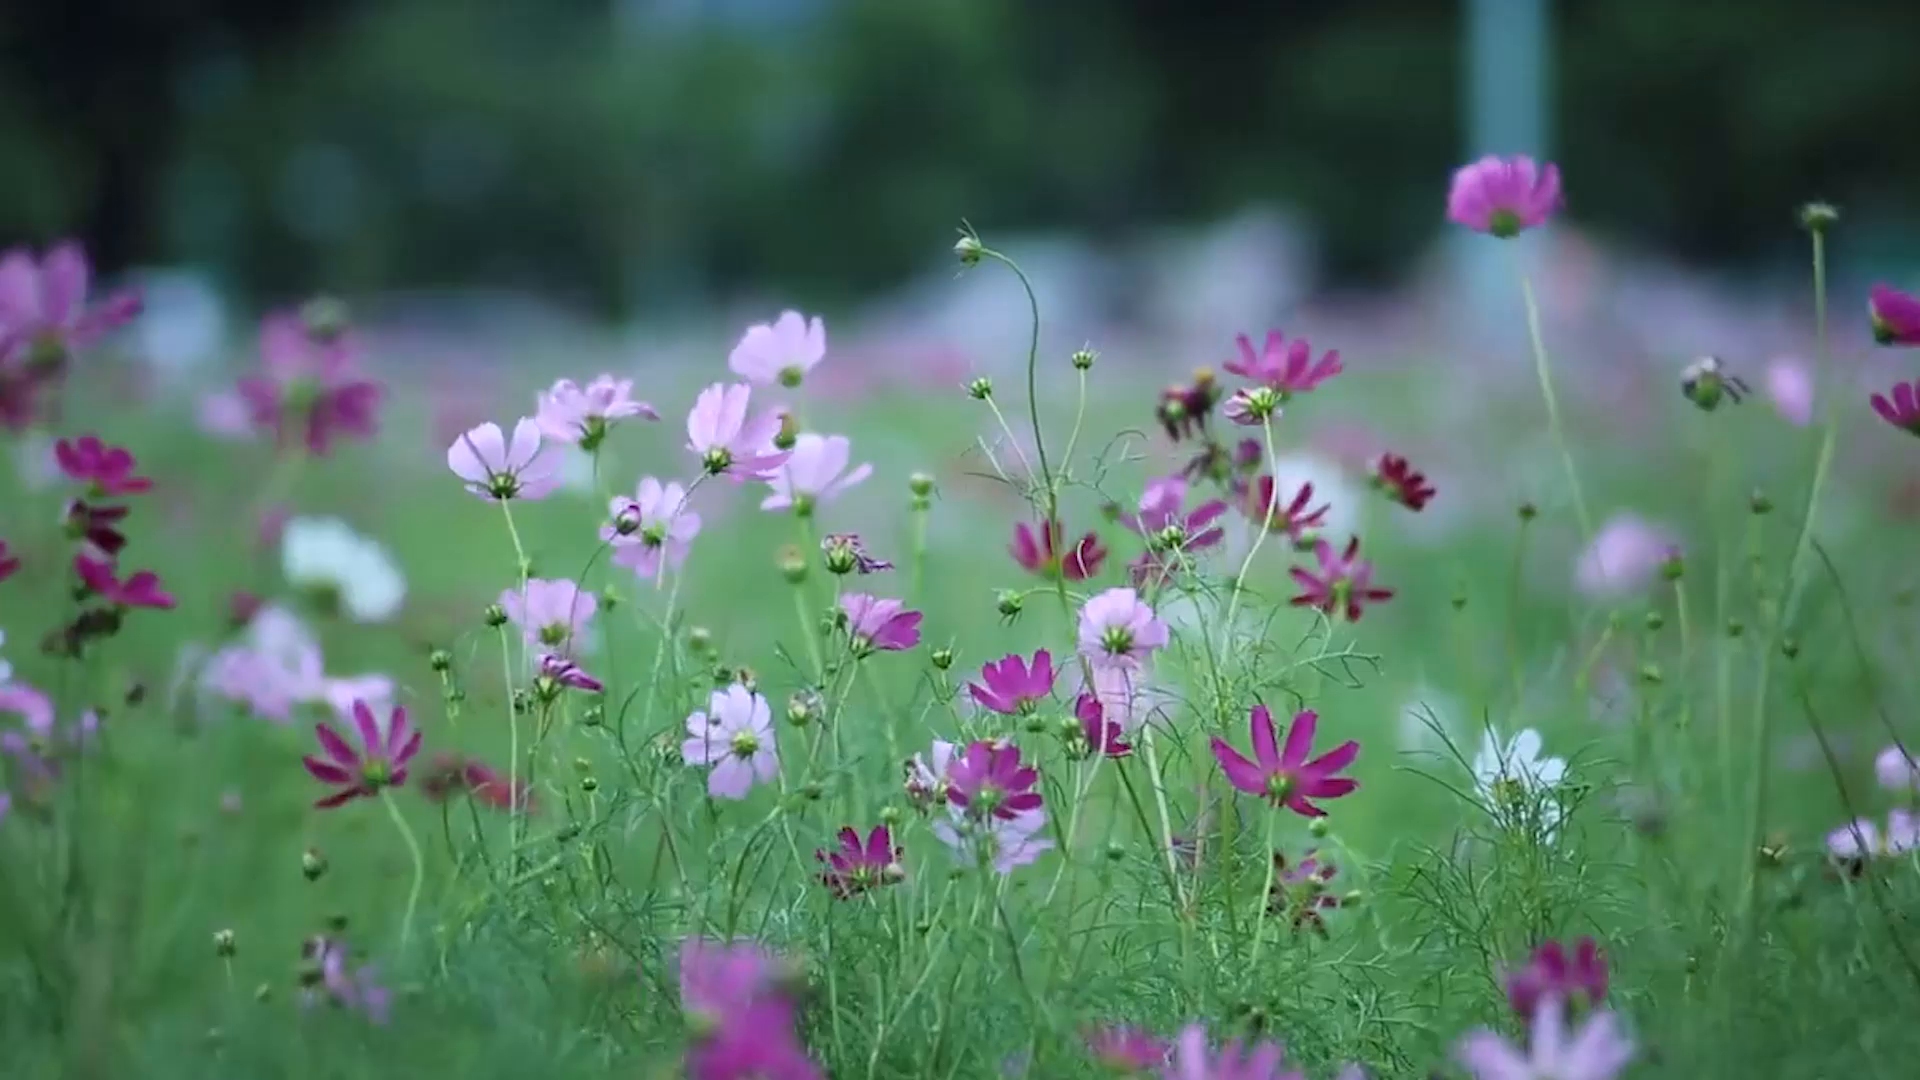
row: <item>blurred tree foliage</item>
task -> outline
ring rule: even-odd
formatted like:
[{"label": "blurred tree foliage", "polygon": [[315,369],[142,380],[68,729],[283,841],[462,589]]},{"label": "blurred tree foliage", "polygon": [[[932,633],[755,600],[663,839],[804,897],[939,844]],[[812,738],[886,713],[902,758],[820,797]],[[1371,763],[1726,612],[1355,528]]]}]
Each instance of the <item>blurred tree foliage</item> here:
[{"label": "blurred tree foliage", "polygon": [[[963,217],[998,231],[1031,223],[1075,226],[1114,236],[1137,224],[1211,218],[1254,200],[1293,202],[1320,222],[1332,271],[1353,281],[1388,276],[1433,235],[1446,174],[1459,157],[1463,35],[1457,4],[1440,0],[1222,2],[1218,0],[764,0],[758,19],[738,0],[279,0],[67,0],[0,7],[0,237],[85,232],[110,263],[193,258],[278,297],[323,282],[346,289],[446,282],[533,286],[603,311],[700,299],[716,290],[776,282],[808,303],[831,304],[921,268]],[[1920,140],[1902,137],[1903,104],[1920,98],[1920,5],[1857,0],[1555,0],[1557,155],[1569,172],[1573,212],[1593,227],[1704,260],[1749,260],[1779,253],[1793,205],[1816,194],[1859,214],[1901,219],[1920,184]]]}]

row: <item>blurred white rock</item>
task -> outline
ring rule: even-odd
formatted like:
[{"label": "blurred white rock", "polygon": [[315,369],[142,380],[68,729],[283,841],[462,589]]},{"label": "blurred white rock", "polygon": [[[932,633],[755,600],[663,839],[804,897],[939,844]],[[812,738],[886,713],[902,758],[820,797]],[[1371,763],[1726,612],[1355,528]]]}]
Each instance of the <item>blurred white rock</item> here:
[{"label": "blurred white rock", "polygon": [[187,382],[196,371],[219,360],[228,345],[230,328],[226,302],[209,277],[191,269],[156,269],[142,272],[136,276],[145,301],[141,317],[132,324],[139,356],[156,372],[164,388]]},{"label": "blurred white rock", "polygon": [[1292,216],[1270,207],[1251,207],[1234,217],[1197,230],[1168,231],[1145,241],[1138,256],[1145,283],[1143,306],[1154,331],[1201,350],[1213,345],[1223,360],[1231,356],[1233,335],[1245,332],[1257,338],[1306,298],[1314,285],[1315,248],[1308,233]]}]

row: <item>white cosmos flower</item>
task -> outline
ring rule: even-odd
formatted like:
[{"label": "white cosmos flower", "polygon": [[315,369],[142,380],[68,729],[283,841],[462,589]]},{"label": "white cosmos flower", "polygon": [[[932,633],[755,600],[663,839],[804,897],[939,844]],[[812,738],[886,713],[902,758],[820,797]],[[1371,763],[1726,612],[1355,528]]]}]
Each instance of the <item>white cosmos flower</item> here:
[{"label": "white cosmos flower", "polygon": [[[10,664],[4,657],[0,657],[0,684],[4,684],[11,680],[13,670]],[[4,646],[6,639],[5,629],[0,629],[0,646]]]},{"label": "white cosmos flower", "polygon": [[1534,807],[1538,807],[1538,822],[1542,839],[1550,842],[1556,835],[1562,812],[1556,790],[1565,778],[1567,764],[1564,759],[1542,755],[1543,743],[1539,732],[1528,727],[1501,744],[1490,730],[1484,734],[1481,747],[1472,764],[1475,787],[1481,798],[1503,819],[1526,814]]},{"label": "white cosmos flower", "polygon": [[387,621],[398,611],[406,595],[406,582],[393,558],[377,541],[359,535],[345,522],[336,518],[297,518],[287,522],[282,539],[283,574],[294,587],[327,589],[337,593],[343,611],[356,622],[369,623]]}]

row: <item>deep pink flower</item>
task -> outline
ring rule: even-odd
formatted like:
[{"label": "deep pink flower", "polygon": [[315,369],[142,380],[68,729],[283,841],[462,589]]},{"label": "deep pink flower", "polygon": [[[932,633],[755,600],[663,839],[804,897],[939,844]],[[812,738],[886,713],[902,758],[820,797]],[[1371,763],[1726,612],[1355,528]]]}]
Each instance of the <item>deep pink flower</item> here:
[{"label": "deep pink flower", "polygon": [[0,582],[3,582],[15,574],[20,568],[21,560],[12,554],[5,540],[0,540]]},{"label": "deep pink flower", "polygon": [[142,305],[138,291],[119,292],[90,307],[86,303],[91,281],[91,268],[80,244],[69,241],[51,247],[37,263],[30,251],[17,247],[0,256],[0,359],[17,353],[31,371],[59,370],[73,352],[138,316]]},{"label": "deep pink flower", "polygon": [[144,493],[152,488],[152,479],[134,475],[137,465],[134,455],[126,449],[105,444],[96,436],[86,435],[74,440],[61,439],[55,445],[56,460],[62,472],[71,479],[89,484],[94,498]]},{"label": "deep pink flower", "polygon": [[774,441],[783,428],[784,412],[773,408],[748,419],[751,389],[747,384],[724,385],[715,383],[701,392],[687,418],[688,449],[700,458],[707,474],[728,476],[737,483],[750,479],[769,479],[776,468],[788,460],[788,453],[775,447]]},{"label": "deep pink flower", "polygon": [[1329,616],[1342,613],[1348,621],[1359,621],[1365,604],[1382,602],[1394,596],[1394,590],[1372,585],[1372,563],[1359,557],[1359,538],[1353,537],[1340,555],[1336,556],[1330,544],[1322,540],[1315,543],[1314,552],[1318,567],[1317,572],[1303,567],[1292,567],[1290,575],[1302,591],[1290,600],[1292,605],[1314,607]]},{"label": "deep pink flower", "polygon": [[430,802],[441,803],[461,792],[469,793],[473,799],[493,809],[508,811],[521,810],[531,812],[534,808],[533,795],[528,780],[522,779],[515,785],[509,776],[478,760],[458,754],[442,753],[436,755],[422,772],[417,787]]},{"label": "deep pink flower", "polygon": [[1111,1025],[1091,1029],[1083,1035],[1088,1049],[1095,1062],[1111,1070],[1124,1073],[1145,1073],[1157,1070],[1166,1063],[1171,1047],[1167,1040],[1130,1025]]},{"label": "deep pink flower", "polygon": [[1038,771],[1023,762],[1019,749],[1011,744],[975,741],[951,762],[947,770],[949,804],[967,811],[975,818],[993,816],[1010,820],[1026,812],[1041,808],[1042,796],[1036,788],[1039,778]]},{"label": "deep pink flower", "polygon": [[1152,653],[1168,644],[1170,635],[1168,627],[1132,588],[1113,588],[1091,597],[1082,607],[1078,620],[1078,645],[1080,653],[1097,665],[1123,665],[1137,668],[1145,663]]},{"label": "deep pink flower", "polygon": [[890,598],[879,598],[865,593],[844,593],[840,599],[840,607],[845,617],[848,634],[855,653],[864,656],[876,651],[898,651],[914,648],[921,640],[920,626],[923,616],[922,612],[906,610],[902,601]]},{"label": "deep pink flower", "polygon": [[798,435],[785,462],[768,473],[767,480],[772,491],[761,503],[762,510],[791,510],[804,517],[818,504],[827,501],[865,480],[873,472],[871,464],[863,463],[848,471],[851,442],[844,436],[823,436],[809,432]]},{"label": "deep pink flower", "polygon": [[1325,503],[1310,509],[1315,489],[1310,481],[1303,483],[1288,503],[1281,505],[1273,475],[1261,475],[1248,486],[1241,499],[1241,510],[1256,527],[1263,527],[1270,533],[1283,533],[1297,543],[1306,542],[1312,535],[1312,531],[1323,527],[1332,505]]},{"label": "deep pink flower", "polygon": [[1276,878],[1268,897],[1268,913],[1286,916],[1296,930],[1309,929],[1324,936],[1327,932],[1323,912],[1342,907],[1342,898],[1332,893],[1330,886],[1337,873],[1335,865],[1320,856],[1316,850],[1308,849],[1298,861],[1289,860],[1283,852],[1273,853]]},{"label": "deep pink flower", "polygon": [[1406,457],[1389,453],[1381,455],[1374,469],[1372,481],[1376,489],[1385,493],[1391,500],[1417,512],[1423,509],[1436,494],[1436,490],[1424,474],[1414,470]]},{"label": "deep pink flower", "polygon": [[601,539],[614,547],[613,563],[628,569],[644,581],[656,578],[664,567],[677,571],[683,564],[702,526],[701,516],[689,506],[689,492],[682,485],[648,476],[640,478],[634,498],[616,497],[610,503],[611,524],[602,528]]},{"label": "deep pink flower", "polygon": [[1095,533],[1089,532],[1083,535],[1070,550],[1063,551],[1064,528],[1057,520],[1037,530],[1024,522],[1017,523],[1011,551],[1018,564],[1029,572],[1050,580],[1057,575],[1074,582],[1085,580],[1095,575],[1107,554]]},{"label": "deep pink flower", "polygon": [[113,563],[81,553],[74,556],[74,568],[87,589],[109,603],[119,607],[129,608],[172,609],[176,603],[175,598],[164,590],[157,575],[150,571],[139,571],[122,580],[118,578]]},{"label": "deep pink flower", "polygon": [[328,722],[317,722],[315,731],[327,760],[304,755],[302,762],[314,778],[339,789],[313,804],[320,809],[334,808],[360,797],[373,797],[385,788],[403,786],[408,776],[408,764],[421,747],[422,733],[410,725],[405,707],[393,707],[384,732],[366,701],[355,701],[351,711],[360,741],[360,749],[351,746]]},{"label": "deep pink flower", "polygon": [[609,374],[603,374],[583,388],[570,379],[561,379],[538,397],[535,419],[544,437],[559,443],[573,443],[590,453],[598,449],[614,421],[638,416],[650,420],[659,420],[659,413],[649,404],[632,398],[633,380],[617,380]]},{"label": "deep pink flower", "polygon": [[934,820],[930,827],[935,836],[960,858],[974,865],[988,865],[996,873],[1005,876],[1019,868],[1033,863],[1054,846],[1053,841],[1043,835],[1047,821],[1045,810],[1037,808],[1008,818],[998,816],[974,817],[957,807],[949,806],[949,817]]},{"label": "deep pink flower", "polygon": [[807,1057],[793,1030],[797,1007],[787,983],[790,974],[783,963],[752,942],[724,943],[690,938],[682,944],[680,960],[681,1005],[693,1033],[684,1063],[690,1080],[819,1080],[824,1075]]},{"label": "deep pink flower", "polygon": [[1888,423],[1911,434],[1920,435],[1920,382],[1895,383],[1887,395],[1876,393],[1871,395],[1870,402],[1875,412]]},{"label": "deep pink flower", "polygon": [[1230,1040],[1216,1052],[1210,1048],[1205,1025],[1194,1022],[1183,1029],[1172,1047],[1170,1061],[1161,1074],[1167,1080],[1305,1080],[1303,1073],[1286,1068],[1283,1047],[1277,1042],[1261,1040],[1248,1047],[1238,1038]]},{"label": "deep pink flower", "polygon": [[968,689],[974,700],[988,710],[1005,715],[1030,715],[1037,705],[1051,695],[1056,676],[1049,651],[1041,649],[1034,654],[1031,663],[1014,654],[984,665],[978,682],[969,683]]},{"label": "deep pink flower", "polygon": [[125,548],[126,538],[119,530],[118,525],[129,514],[130,508],[123,506],[93,506],[82,500],[76,499],[69,502],[63,515],[68,537],[88,543],[101,554],[111,558],[116,556]]},{"label": "deep pink flower", "polygon": [[756,384],[798,387],[803,379],[825,356],[826,340],[823,321],[818,315],[809,319],[798,311],[789,310],[782,313],[775,323],[750,325],[729,355],[729,367],[734,373]]},{"label": "deep pink flower", "polygon": [[1874,338],[1880,345],[1920,346],[1920,297],[1894,289],[1884,284],[1876,284],[1871,288],[1869,298],[1869,313]]},{"label": "deep pink flower", "polygon": [[519,627],[528,646],[562,654],[570,654],[582,647],[598,607],[598,598],[570,580],[531,579],[525,582],[523,590],[504,590],[497,600],[510,621]]},{"label": "deep pink flower", "polygon": [[529,417],[516,421],[510,444],[499,425],[488,421],[464,433],[448,447],[447,460],[450,470],[465,482],[467,490],[484,499],[497,502],[515,498],[534,500],[543,498],[558,487],[561,458],[558,447],[543,447],[538,423]]},{"label": "deep pink flower", "polygon": [[825,1075],[808,1056],[792,1027],[792,1006],[784,1002],[756,1004],[718,1031],[692,1042],[687,1051],[685,1065],[688,1080],[824,1080]]},{"label": "deep pink flower", "polygon": [[1237,335],[1238,357],[1224,364],[1225,370],[1273,391],[1281,403],[1300,393],[1308,392],[1344,371],[1338,350],[1328,350],[1316,362],[1309,342],[1298,337],[1288,342],[1279,330],[1270,330],[1259,349],[1247,334]]},{"label": "deep pink flower", "polygon": [[549,653],[541,656],[539,663],[540,676],[550,680],[557,686],[581,690],[591,693],[598,693],[604,691],[604,684],[581,668],[573,661],[560,654]]},{"label": "deep pink flower", "polygon": [[1554,995],[1575,1006],[1597,1008],[1606,1000],[1609,982],[1609,972],[1606,960],[1593,938],[1583,936],[1575,943],[1571,956],[1558,940],[1549,940],[1539,945],[1525,965],[1509,973],[1505,981],[1508,1000],[1516,1015],[1524,1022],[1532,1019],[1545,995]]},{"label": "deep pink flower", "polygon": [[1559,169],[1551,163],[1541,166],[1525,154],[1504,159],[1490,154],[1457,170],[1453,175],[1447,203],[1447,217],[1455,223],[1501,238],[1515,237],[1523,230],[1540,226],[1559,208],[1562,195]]},{"label": "deep pink flower", "polygon": [[1130,756],[1133,747],[1124,739],[1125,729],[1119,721],[1106,717],[1106,710],[1099,698],[1093,693],[1082,693],[1076,701],[1075,714],[1081,723],[1083,736],[1088,746],[1088,752],[1114,759]]},{"label": "deep pink flower", "polygon": [[838,851],[816,850],[816,859],[828,867],[821,875],[821,882],[839,899],[847,899],[876,887],[904,880],[905,875],[900,866],[904,851],[894,845],[890,829],[885,824],[873,827],[864,841],[853,827],[843,827],[837,835]]},{"label": "deep pink flower", "polygon": [[708,710],[691,713],[685,722],[688,736],[681,745],[682,760],[691,767],[709,766],[708,791],[713,798],[744,799],[756,782],[772,782],[778,774],[779,764],[770,709],[765,698],[741,685],[736,684],[711,692]]},{"label": "deep pink flower", "polygon": [[1160,552],[1176,550],[1200,550],[1216,545],[1223,538],[1223,531],[1215,522],[1227,509],[1226,503],[1217,499],[1204,502],[1189,513],[1184,509],[1189,487],[1184,478],[1176,475],[1158,478],[1148,483],[1135,513],[1122,513],[1120,522],[1147,540],[1151,549]]},{"label": "deep pink flower", "polygon": [[255,426],[273,433],[282,446],[298,438],[312,455],[325,455],[338,437],[371,438],[378,429],[377,412],[382,394],[380,385],[359,375],[357,345],[351,332],[316,333],[305,318],[296,313],[279,313],[263,319],[261,331],[261,374],[241,379],[238,388]]},{"label": "deep pink flower", "polygon": [[755,942],[747,941],[725,943],[699,938],[687,938],[681,945],[679,968],[681,1006],[696,1029],[714,1030],[762,1001],[787,995],[780,982],[787,973],[779,959]]},{"label": "deep pink flower", "polygon": [[1253,761],[1246,758],[1217,735],[1210,740],[1213,753],[1230,785],[1243,792],[1263,797],[1277,807],[1284,806],[1305,817],[1323,817],[1325,812],[1311,800],[1342,797],[1357,789],[1357,781],[1336,775],[1358,758],[1359,743],[1348,740],[1322,756],[1309,760],[1318,720],[1317,713],[1309,709],[1295,714],[1283,749],[1277,745],[1274,722],[1266,705],[1257,705],[1250,711],[1249,728],[1254,754]]}]

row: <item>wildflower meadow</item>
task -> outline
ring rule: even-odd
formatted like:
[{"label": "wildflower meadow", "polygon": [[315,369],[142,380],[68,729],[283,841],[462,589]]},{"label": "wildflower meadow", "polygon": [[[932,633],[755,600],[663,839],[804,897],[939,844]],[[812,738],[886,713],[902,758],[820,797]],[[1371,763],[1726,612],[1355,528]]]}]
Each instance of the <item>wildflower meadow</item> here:
[{"label": "wildflower meadow", "polygon": [[[1831,206],[1799,211],[1816,354],[1808,368],[1768,371],[1716,356],[1674,366],[1652,434],[1624,435],[1605,404],[1560,385],[1548,301],[1515,260],[1531,377],[1474,423],[1403,441],[1449,379],[1444,355],[1407,380],[1370,376],[1370,358],[1281,328],[1220,326],[1214,354],[1165,360],[1185,375],[1164,389],[1109,370],[1098,341],[1061,356],[1040,347],[1043,310],[1019,265],[969,228],[952,248],[959,274],[994,275],[1032,302],[1032,346],[999,373],[857,400],[824,391],[837,340],[820,316],[771,312],[695,371],[573,371],[496,416],[439,431],[416,388],[377,377],[349,306],[325,299],[266,315],[243,350],[249,373],[206,401],[132,406],[113,387],[142,297],[96,284],[78,242],[0,256],[0,414],[17,468],[0,470],[0,1032],[8,1076],[917,1078],[1146,1076],[1185,1080],[1904,1076],[1920,1051],[1920,857],[1911,525],[1869,509],[1920,426],[1920,380],[1854,389],[1855,349],[1919,359],[1920,299],[1891,287],[1830,296],[1848,226]],[[1435,218],[1514,250],[1562,206],[1560,171],[1524,158],[1484,158],[1435,181]],[[1371,421],[1350,466],[1306,476],[1303,434],[1330,410]],[[1490,458],[1529,465],[1525,490],[1467,498],[1461,473]]]}]

